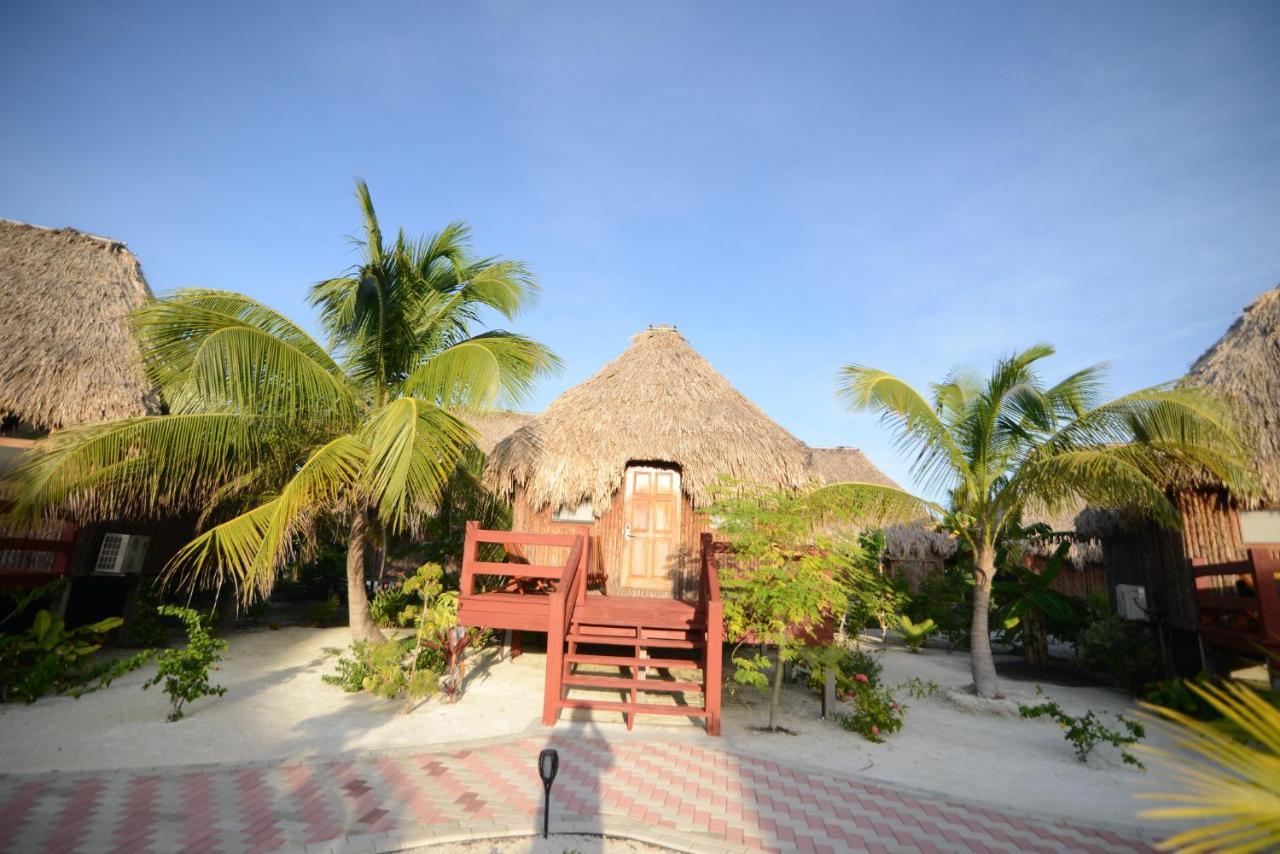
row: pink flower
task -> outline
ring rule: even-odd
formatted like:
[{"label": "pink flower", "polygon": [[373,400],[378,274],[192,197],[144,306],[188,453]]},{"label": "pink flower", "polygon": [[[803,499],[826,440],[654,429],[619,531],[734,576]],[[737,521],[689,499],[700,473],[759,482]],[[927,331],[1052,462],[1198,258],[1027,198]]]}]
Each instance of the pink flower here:
[{"label": "pink flower", "polygon": [[871,727],[871,731],[873,735],[879,735],[880,731],[878,727],[879,726],[874,725]]},{"label": "pink flower", "polygon": [[860,673],[855,676],[855,680],[865,684],[869,682],[868,677],[864,674]]},{"label": "pink flower", "polygon": [[894,712],[900,711],[901,707],[899,703],[892,703],[892,708]]}]

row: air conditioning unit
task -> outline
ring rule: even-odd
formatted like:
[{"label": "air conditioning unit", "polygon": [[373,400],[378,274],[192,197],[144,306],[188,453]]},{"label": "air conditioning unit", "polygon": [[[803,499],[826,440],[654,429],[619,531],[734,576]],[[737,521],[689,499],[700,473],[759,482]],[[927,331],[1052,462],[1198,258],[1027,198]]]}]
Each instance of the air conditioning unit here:
[{"label": "air conditioning unit", "polygon": [[149,537],[138,535],[107,533],[104,537],[94,569],[94,574],[103,575],[114,575],[137,574],[141,572],[149,544]]},{"label": "air conditioning unit", "polygon": [[1145,587],[1141,585],[1125,584],[1117,584],[1115,588],[1116,598],[1116,609],[1119,616],[1128,620],[1145,621],[1149,620]]}]

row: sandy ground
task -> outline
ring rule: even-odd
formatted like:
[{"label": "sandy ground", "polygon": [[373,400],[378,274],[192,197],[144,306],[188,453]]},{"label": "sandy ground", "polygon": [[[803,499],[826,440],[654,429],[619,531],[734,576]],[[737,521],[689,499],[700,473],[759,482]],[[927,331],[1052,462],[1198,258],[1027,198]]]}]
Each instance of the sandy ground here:
[{"label": "sandy ground", "polygon": [[[473,658],[471,678],[462,701],[454,706],[431,701],[404,715],[402,703],[345,693],[319,679],[333,668],[333,658],[323,650],[347,643],[346,629],[292,629],[237,631],[215,680],[229,688],[225,697],[199,700],[179,723],[166,723],[167,699],[158,689],[139,690],[151,668],[124,677],[104,691],[77,700],[60,696],[30,705],[0,705],[0,768],[9,772],[137,767],[316,756],[346,751],[432,745],[545,731],[539,724],[544,657],[532,652],[511,661],[499,661],[490,649]],[[1100,747],[1087,766],[1079,763],[1054,723],[965,712],[940,697],[909,701],[905,728],[883,744],[873,744],[818,718],[818,698],[788,685],[782,724],[798,734],[764,734],[750,729],[766,722],[764,699],[748,690],[726,699],[722,739],[709,739],[696,727],[638,723],[633,737],[686,740],[852,775],[1036,815],[1140,827],[1131,793],[1155,785],[1154,775],[1124,766],[1110,747]],[[914,676],[936,682],[943,690],[968,684],[968,656],[930,649],[917,656],[893,646],[883,652],[884,678],[890,686]],[[1127,711],[1128,698],[1105,688],[1046,686],[1046,692],[1069,710]],[[1013,699],[1032,699],[1035,683],[1004,679],[1004,689]],[[610,738],[629,738],[623,726],[604,723],[597,730]]]}]

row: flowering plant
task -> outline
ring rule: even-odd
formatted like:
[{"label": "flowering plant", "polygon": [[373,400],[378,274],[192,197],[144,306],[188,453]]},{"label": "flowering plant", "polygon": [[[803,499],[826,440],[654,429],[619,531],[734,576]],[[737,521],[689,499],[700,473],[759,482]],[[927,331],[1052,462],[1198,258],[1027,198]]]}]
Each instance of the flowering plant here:
[{"label": "flowering plant", "polygon": [[889,689],[879,685],[872,684],[865,674],[858,673],[853,677],[852,690],[845,693],[844,698],[854,705],[853,711],[839,716],[839,721],[845,729],[856,732],[872,742],[883,742],[883,736],[900,730],[905,716],[906,707],[897,701]]}]

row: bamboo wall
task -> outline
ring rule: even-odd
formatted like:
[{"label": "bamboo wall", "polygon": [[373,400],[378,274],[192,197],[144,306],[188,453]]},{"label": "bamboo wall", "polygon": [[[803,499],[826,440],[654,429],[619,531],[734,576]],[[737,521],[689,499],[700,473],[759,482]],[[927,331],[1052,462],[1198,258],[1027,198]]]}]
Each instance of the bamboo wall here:
[{"label": "bamboo wall", "polygon": [[[513,529],[526,532],[577,534],[586,529],[591,536],[591,549],[588,559],[588,577],[604,579],[605,590],[609,595],[692,599],[697,597],[699,578],[699,554],[701,533],[712,530],[705,515],[696,511],[687,495],[682,495],[679,544],[672,558],[674,563],[670,572],[673,582],[671,591],[642,590],[624,587],[622,581],[623,534],[625,501],[623,491],[619,489],[614,495],[610,506],[590,524],[552,521],[553,509],[549,507],[538,509],[531,506],[519,490],[513,502]],[[545,555],[531,548],[529,556],[536,563],[564,561],[563,550],[547,549]]]},{"label": "bamboo wall", "polygon": [[1245,559],[1245,551],[1241,536],[1238,510],[1223,491],[1207,491],[1181,492],[1175,498],[1175,503],[1181,515],[1184,527],[1182,534],[1186,558],[1202,557],[1209,563],[1227,563]]}]

